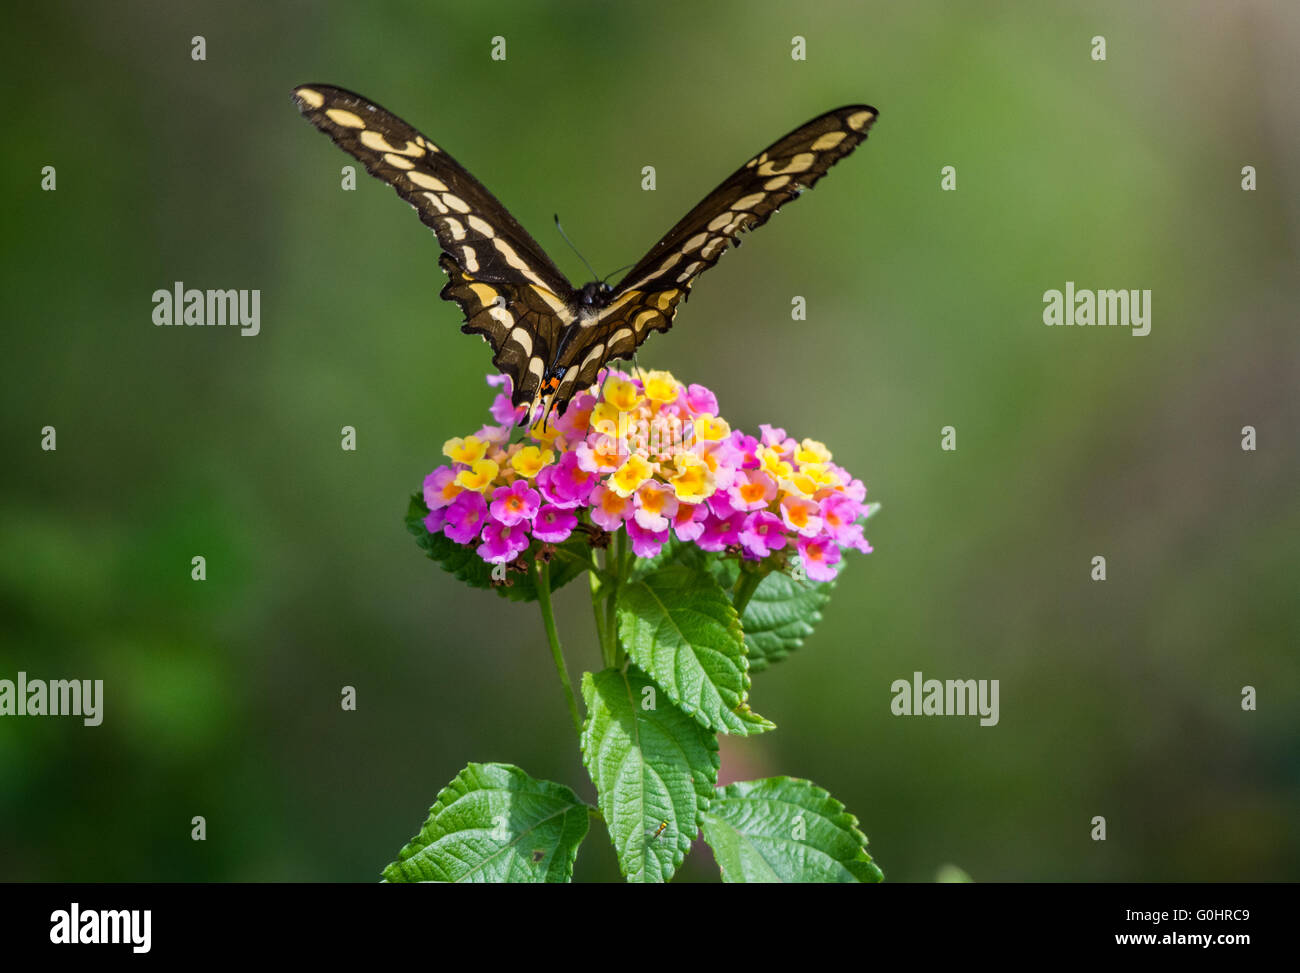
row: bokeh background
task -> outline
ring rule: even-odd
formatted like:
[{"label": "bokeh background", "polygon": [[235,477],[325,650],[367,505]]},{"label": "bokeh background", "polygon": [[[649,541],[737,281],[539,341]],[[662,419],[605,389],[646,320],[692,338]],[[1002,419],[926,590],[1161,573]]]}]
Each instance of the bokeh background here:
[{"label": "bokeh background", "polygon": [[[0,531],[0,676],[103,678],[108,699],[100,728],[69,719],[0,720],[0,880],[372,880],[419,825],[438,790],[470,760],[507,760],[591,797],[535,608],[463,588],[424,557],[401,525],[408,500],[448,439],[485,421],[487,348],[459,334],[456,307],[440,301],[436,241],[389,189],[363,175],[355,193],[338,189],[345,157],[295,113],[290,87],[315,80],[357,89],[424,129],[493,189],[578,283],[589,275],[549,226],[553,212],[601,273],[632,261],[748,154],[823,109],[864,100],[882,111],[868,144],[702,280],[670,335],[651,338],[640,361],[714,388],[733,426],[771,422],[827,442],[884,507],[868,530],[876,553],[851,557],[823,624],[801,652],[756,679],[751,701],[780,731],[723,747],[725,779],[788,772],[824,785],[858,816],[889,879],[928,881],[948,862],[983,880],[1287,880],[1300,868],[1297,613],[1297,207],[1300,11],[1291,3],[552,4],[502,0],[489,4],[38,4],[10,11],[0,46],[5,95]],[[913,673],[1001,680],[1001,724],[891,716],[889,684]],[[262,290],[262,333],[153,327],[151,293],[174,283]],[[1065,284],[1153,290],[1152,333],[1043,327],[1041,294]],[[599,664],[585,591],[574,584],[557,602],[572,669]],[[578,860],[580,880],[618,879],[607,837],[594,828]],[[717,879],[701,846],[679,880]],[[359,711],[339,710],[342,685],[358,687]],[[359,451],[339,450],[341,426],[358,428]],[[41,166],[57,166],[57,192],[39,191]],[[1093,555],[1108,557],[1109,581],[1089,580]],[[1241,686],[1258,687],[1258,712],[1240,710]],[[58,452],[39,450],[43,425],[57,426]],[[958,191],[939,191],[943,165],[957,166]],[[941,452],[939,429],[957,427],[958,451]],[[1092,816],[1108,818],[1108,841],[1089,840]],[[195,553],[208,558],[208,581],[189,580]],[[1258,168],[1258,191],[1241,191],[1241,166]],[[190,841],[191,816],[207,817],[207,841]],[[807,322],[789,319],[794,294],[808,298]],[[658,190],[639,189],[644,164],[657,166]],[[1258,428],[1258,451],[1239,448],[1245,424]],[[191,61],[191,36],[206,37],[207,61]],[[496,34],[508,38],[505,63],[488,57]],[[807,37],[807,61],[790,59],[793,35]],[[1106,37],[1108,60],[1090,59],[1092,36]]]}]

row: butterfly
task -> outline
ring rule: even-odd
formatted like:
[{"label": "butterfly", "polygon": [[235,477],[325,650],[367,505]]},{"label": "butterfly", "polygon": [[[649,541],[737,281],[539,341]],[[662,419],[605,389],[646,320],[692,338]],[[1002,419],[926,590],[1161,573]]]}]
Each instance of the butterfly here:
[{"label": "butterfly", "polygon": [[865,139],[878,113],[867,105],[850,105],[820,115],[781,138],[739,168],[684,217],[614,286],[598,280],[575,289],[532,237],[482,184],[441,148],[403,120],[360,95],[332,86],[312,83],[293,89],[293,99],[304,116],[374,175],[391,186],[435,233],[442,251],[439,262],[449,279],[439,295],[458,304],[464,316],[463,332],[480,335],[493,347],[493,366],[512,380],[512,403],[522,414],[520,425],[539,414],[543,423],[554,409],[562,416],[573,395],[593,384],[608,361],[630,358],[650,333],[667,331],[697,277],[717,262],[729,243],[739,246],[739,234],[763,224],[782,206],[810,187]]}]

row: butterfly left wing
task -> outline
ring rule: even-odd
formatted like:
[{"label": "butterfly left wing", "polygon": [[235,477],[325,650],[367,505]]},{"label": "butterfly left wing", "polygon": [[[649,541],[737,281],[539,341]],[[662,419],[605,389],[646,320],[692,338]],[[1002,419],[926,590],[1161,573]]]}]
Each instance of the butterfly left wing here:
[{"label": "butterfly left wing", "polygon": [[354,92],[328,85],[314,84],[297,87],[293,93],[296,105],[308,120],[413,206],[422,222],[434,230],[443,251],[440,262],[449,279],[440,296],[458,302],[465,319],[462,331],[480,335],[493,347],[493,366],[512,377],[515,406],[536,400],[561,330],[574,321],[572,286],[531,236],[481,183],[452,157],[403,120]]},{"label": "butterfly left wing", "polygon": [[593,318],[581,321],[581,333],[566,345],[558,363],[567,368],[556,399],[564,402],[573,388],[581,389],[592,382],[603,363],[612,359],[628,359],[652,331],[669,331],[679,302],[687,296],[697,277],[715,264],[730,242],[739,246],[739,234],[764,224],[778,209],[815,184],[836,163],[864,141],[878,113],[867,105],[850,105],[820,115],[770,145],[724,181],[659,240],[613,290],[606,306]]}]

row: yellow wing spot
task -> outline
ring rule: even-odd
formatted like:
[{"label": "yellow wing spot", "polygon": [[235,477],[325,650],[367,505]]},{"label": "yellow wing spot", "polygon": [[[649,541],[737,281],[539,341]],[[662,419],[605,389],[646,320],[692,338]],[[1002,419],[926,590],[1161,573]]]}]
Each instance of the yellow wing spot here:
[{"label": "yellow wing spot", "polygon": [[682,256],[682,252],[673,252],[660,266],[655,273],[662,274],[680,262]]},{"label": "yellow wing spot", "polygon": [[682,247],[682,252],[689,253],[701,246],[707,239],[709,235],[705,232],[701,232],[692,237],[685,242]]},{"label": "yellow wing spot", "polygon": [[730,204],[732,209],[736,211],[743,210],[750,210],[764,198],[764,193],[759,192],[747,195]]},{"label": "yellow wing spot", "polygon": [[856,131],[861,131],[874,117],[873,113],[869,111],[861,111],[850,116],[846,121],[850,128]]},{"label": "yellow wing spot", "polygon": [[786,175],[781,175],[773,178],[764,183],[764,190],[771,192],[781,189],[791,181],[791,177]]},{"label": "yellow wing spot", "polygon": [[417,135],[415,143],[432,153],[436,153],[440,151],[439,147],[430,142],[421,135]]},{"label": "yellow wing spot", "polygon": [[368,130],[359,135],[359,141],[366,147],[378,152],[389,152],[414,158],[419,158],[425,154],[423,149],[413,142],[406,142],[400,148],[390,143],[382,133],[374,130]]},{"label": "yellow wing spot", "polygon": [[488,306],[493,304],[497,296],[497,291],[493,288],[485,284],[477,282],[473,282],[468,285],[478,299],[483,305]]},{"label": "yellow wing spot", "polygon": [[419,171],[413,171],[407,174],[407,178],[413,183],[423,189],[432,190],[439,192],[447,192],[448,186],[440,180],[426,173]]},{"label": "yellow wing spot", "polygon": [[752,168],[767,161],[768,155],[765,150],[760,156],[753,158],[746,164],[746,168]]},{"label": "yellow wing spot", "polygon": [[711,260],[723,250],[726,248],[726,238],[718,237],[709,243],[701,252],[700,256],[706,260]]},{"label": "yellow wing spot", "polygon": [[767,176],[803,172],[811,168],[817,158],[810,152],[797,154],[789,159],[784,166],[778,166],[775,160],[764,164],[757,170],[760,175]]},{"label": "yellow wing spot", "polygon": [[609,305],[605,310],[605,315],[610,315],[625,304],[639,297],[642,292],[637,290],[630,290]]},{"label": "yellow wing spot", "polygon": [[846,133],[839,131],[831,131],[821,136],[812,144],[811,149],[814,151],[822,151],[834,148],[846,137]]},{"label": "yellow wing spot", "polygon": [[316,90],[304,87],[297,90],[298,97],[311,108],[318,109],[324,104],[324,96]]},{"label": "yellow wing spot", "polygon": [[385,153],[384,158],[385,162],[393,167],[405,170],[411,170],[414,166],[414,162],[401,155],[393,153]]},{"label": "yellow wing spot", "polygon": [[[667,311],[678,297],[680,293],[678,290],[670,290],[657,293],[655,301],[657,306],[660,310]],[[696,263],[691,266],[698,266]]]},{"label": "yellow wing spot", "polygon": [[558,297],[546,288],[535,285],[529,285],[532,291],[555,312],[559,312],[565,310],[565,305]]},{"label": "yellow wing spot", "polygon": [[443,200],[447,206],[461,213],[467,213],[471,210],[469,204],[459,197],[450,193],[446,193]]},{"label": "yellow wing spot", "polygon": [[[524,357],[532,356],[533,342],[527,330],[521,327],[514,327],[507,336],[506,341],[511,342],[521,349]],[[496,312],[500,309],[507,319],[502,323],[513,324],[513,319],[501,309],[493,307],[493,317],[497,317]]]},{"label": "yellow wing spot", "polygon": [[730,210],[715,217],[707,226],[708,230],[716,232],[729,225],[732,221],[735,215]]},{"label": "yellow wing spot", "polygon": [[476,215],[472,214],[468,216],[468,225],[480,235],[489,240],[495,235],[490,225]]},{"label": "yellow wing spot", "polygon": [[472,273],[479,271],[479,266],[476,253],[472,247],[464,246],[462,250],[463,257],[465,268]]},{"label": "yellow wing spot", "polygon": [[448,208],[444,205],[438,193],[432,192],[425,192],[423,194],[437,212],[444,215],[448,212]]},{"label": "yellow wing spot", "polygon": [[635,330],[638,332],[645,330],[653,320],[661,317],[660,312],[652,309],[648,309],[640,312],[636,315],[632,323]]},{"label": "yellow wing spot", "polygon": [[336,124],[346,128],[365,129],[365,122],[359,116],[352,112],[342,109],[335,108],[326,111],[327,117]]},{"label": "yellow wing spot", "polygon": [[457,220],[447,216],[443,221],[445,226],[451,234],[454,240],[458,241],[464,238],[466,235],[465,227]]}]

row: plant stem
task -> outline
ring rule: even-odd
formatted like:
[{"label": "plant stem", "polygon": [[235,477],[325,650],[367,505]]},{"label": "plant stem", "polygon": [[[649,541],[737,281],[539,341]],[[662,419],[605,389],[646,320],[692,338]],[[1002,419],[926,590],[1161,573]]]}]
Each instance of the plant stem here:
[{"label": "plant stem", "polygon": [[742,569],[740,577],[734,590],[732,599],[734,607],[738,615],[742,615],[750,599],[763,579],[765,574],[755,570],[748,570]]},{"label": "plant stem", "polygon": [[562,684],[575,730],[581,737],[582,729],[582,721],[568,672],[555,623],[551,597],[550,568],[549,562],[543,561],[539,563],[537,583],[538,599],[548,640],[557,672]]}]

